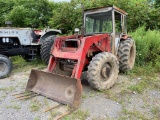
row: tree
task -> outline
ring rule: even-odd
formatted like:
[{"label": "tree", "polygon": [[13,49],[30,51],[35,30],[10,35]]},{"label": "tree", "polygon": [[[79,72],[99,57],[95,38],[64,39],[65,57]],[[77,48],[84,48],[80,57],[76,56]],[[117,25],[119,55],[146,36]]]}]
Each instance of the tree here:
[{"label": "tree", "polygon": [[1,12],[0,19],[0,26],[5,26],[5,17],[13,8],[15,4],[15,2],[14,1],[4,0],[0,0],[0,14]]},{"label": "tree", "polygon": [[58,29],[63,29],[61,30],[67,31],[67,33],[73,32],[74,29],[81,26],[82,21],[82,17],[81,10],[78,6],[77,8],[77,4],[73,3],[63,2],[63,3],[61,2],[59,3],[55,3],[55,8],[53,10],[53,15],[49,22],[49,25]]},{"label": "tree", "polygon": [[[15,7],[13,7],[13,8],[5,17],[6,20],[12,20],[13,25],[16,27],[31,27],[31,26],[36,28],[39,27],[43,27],[48,26],[48,22],[50,17],[51,17],[52,13],[52,9],[53,5],[47,0],[14,0]],[[17,17],[19,18],[16,18]]]},{"label": "tree", "polygon": [[8,16],[7,14],[5,19],[9,21],[12,21],[13,26],[20,27],[25,27],[25,20],[27,17],[27,15],[29,12],[30,11],[22,6],[16,6],[9,12]]},{"label": "tree", "polygon": [[149,4],[146,0],[125,0],[127,1],[121,0],[89,0],[91,1],[85,0],[71,0],[71,2],[69,3],[64,3],[66,2],[61,3],[57,3],[57,9],[54,9],[53,11],[53,15],[49,22],[50,25],[58,28],[62,28],[61,27],[68,31],[68,30],[72,30],[73,31],[76,26],[80,28],[82,24],[82,11],[80,5],[83,4],[84,4],[84,8],[86,9],[98,7],[110,6],[114,5],[128,12],[128,30],[134,30],[140,26],[145,25],[143,24],[148,24],[149,16],[150,11]]}]

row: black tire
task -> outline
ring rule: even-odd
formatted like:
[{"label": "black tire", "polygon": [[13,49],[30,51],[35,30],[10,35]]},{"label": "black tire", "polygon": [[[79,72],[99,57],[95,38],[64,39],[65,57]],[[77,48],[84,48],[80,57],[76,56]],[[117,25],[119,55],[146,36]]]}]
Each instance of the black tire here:
[{"label": "black tire", "polygon": [[42,43],[40,52],[41,58],[47,65],[49,61],[51,48],[54,43],[54,40],[56,36],[54,35],[52,36],[50,36],[45,39]]},{"label": "black tire", "polygon": [[83,71],[85,72],[82,72],[80,80],[81,79],[83,81],[88,81],[87,75],[87,71]]},{"label": "black tire", "polygon": [[129,38],[126,40],[121,41],[119,46],[118,53],[119,63],[119,67],[121,72],[125,72],[131,70],[134,66],[136,54],[136,48],[134,40],[130,38]]},{"label": "black tire", "polygon": [[0,55],[0,79],[4,78],[8,76],[9,76],[10,72],[11,74],[12,68],[12,63],[10,59],[6,56],[2,55]]},{"label": "black tire", "polygon": [[87,76],[89,84],[95,89],[100,90],[105,90],[111,88],[116,81],[118,77],[119,69],[119,67],[117,59],[113,54],[107,52],[103,52],[98,54],[93,58],[92,59],[88,67],[88,73],[87,71],[88,76]]}]

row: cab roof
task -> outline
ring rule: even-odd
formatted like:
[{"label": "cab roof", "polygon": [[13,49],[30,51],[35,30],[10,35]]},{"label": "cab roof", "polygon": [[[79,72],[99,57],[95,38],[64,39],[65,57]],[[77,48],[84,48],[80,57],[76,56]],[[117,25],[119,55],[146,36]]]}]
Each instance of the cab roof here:
[{"label": "cab roof", "polygon": [[108,11],[115,10],[123,14],[128,15],[128,13],[121,9],[113,5],[113,6],[102,7],[89,9],[85,9],[84,12],[85,13],[87,13],[90,12],[88,13],[93,12],[99,12]]}]

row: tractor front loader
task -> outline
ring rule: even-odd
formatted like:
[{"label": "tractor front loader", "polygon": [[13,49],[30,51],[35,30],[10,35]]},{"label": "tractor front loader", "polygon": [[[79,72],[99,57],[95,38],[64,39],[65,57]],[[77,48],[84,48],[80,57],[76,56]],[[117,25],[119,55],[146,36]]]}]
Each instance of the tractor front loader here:
[{"label": "tractor front loader", "polygon": [[89,83],[94,89],[99,90],[104,90],[108,89],[112,87],[116,81],[118,77],[119,70],[123,72],[133,69],[135,58],[135,44],[133,39],[127,35],[126,26],[126,17],[127,13],[120,9],[114,6],[110,7],[106,7],[86,10],[84,12],[84,20],[81,35],[76,34],[71,36],[61,37],[56,38],[51,50],[50,58],[47,71],[32,70],[27,84],[26,91],[31,91],[37,94],[39,94],[55,100],[61,103],[66,104],[73,108],[77,108],[80,106],[82,93],[81,77],[84,72],[86,73],[86,77]]}]

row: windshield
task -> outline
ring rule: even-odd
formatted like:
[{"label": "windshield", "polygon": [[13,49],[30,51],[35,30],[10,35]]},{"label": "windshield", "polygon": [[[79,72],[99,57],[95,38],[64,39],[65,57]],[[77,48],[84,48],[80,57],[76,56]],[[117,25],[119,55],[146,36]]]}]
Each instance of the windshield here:
[{"label": "windshield", "polygon": [[111,33],[112,31],[112,15],[111,11],[107,12],[97,13],[91,14],[87,14],[85,20],[85,24],[86,34],[91,33]]}]

